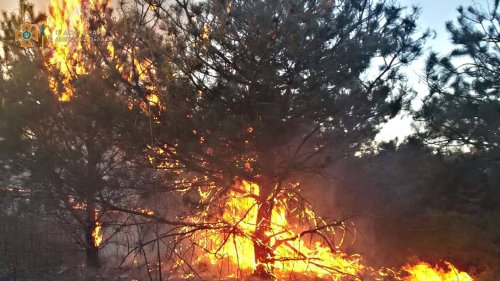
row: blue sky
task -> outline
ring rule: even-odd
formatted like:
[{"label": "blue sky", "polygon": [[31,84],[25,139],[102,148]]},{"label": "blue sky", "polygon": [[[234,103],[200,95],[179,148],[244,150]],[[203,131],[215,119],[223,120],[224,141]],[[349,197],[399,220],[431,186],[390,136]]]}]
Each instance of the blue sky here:
[{"label": "blue sky", "polygon": [[[419,20],[419,27],[423,30],[430,28],[436,32],[436,38],[428,40],[426,47],[429,51],[431,49],[440,53],[448,53],[452,47],[449,41],[449,36],[446,31],[445,26],[446,21],[453,20],[459,15],[456,10],[458,6],[478,5],[488,9],[488,2],[492,4],[492,0],[399,0],[400,3],[409,7],[416,5],[421,8],[421,14]],[[411,118],[404,113],[389,122],[382,127],[381,131],[377,137],[377,141],[386,141],[398,137],[400,140],[412,132],[411,125]],[[425,86],[419,81],[419,77],[422,73],[424,62],[424,57],[412,64],[407,70],[407,74],[411,83],[420,96],[424,95],[426,90]],[[0,0],[0,11],[5,9],[11,11],[17,8],[19,0]],[[30,0],[36,5],[39,10],[46,10],[48,5],[49,0]]]},{"label": "blue sky", "polygon": [[463,6],[478,5],[487,7],[487,0],[400,0],[399,2],[405,5],[411,6],[412,5],[416,5],[422,8],[419,22],[421,27],[429,27],[437,32],[437,37],[433,40],[431,40],[430,45],[437,51],[449,51],[449,38],[445,28],[445,22],[456,18],[458,14],[457,7],[461,5]]}]

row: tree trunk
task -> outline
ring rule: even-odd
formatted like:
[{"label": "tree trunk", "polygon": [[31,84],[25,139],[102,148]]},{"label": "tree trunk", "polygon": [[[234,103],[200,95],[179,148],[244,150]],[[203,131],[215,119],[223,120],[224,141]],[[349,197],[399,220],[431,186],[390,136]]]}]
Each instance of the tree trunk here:
[{"label": "tree trunk", "polygon": [[96,244],[95,238],[93,234],[96,230],[97,225],[96,216],[96,212],[95,199],[91,198],[87,200],[86,215],[86,220],[87,224],[85,228],[86,256],[86,262],[87,266],[95,268],[100,266],[99,255],[99,248]]},{"label": "tree trunk", "polygon": [[271,220],[274,203],[271,194],[273,194],[274,184],[271,178],[267,178],[258,183],[260,188],[258,212],[257,215],[257,222],[253,240],[255,260],[257,266],[253,274],[256,277],[266,280],[274,280],[275,278],[273,274],[273,264],[272,260],[273,256],[273,252],[270,246],[270,237],[265,233],[269,233],[271,229]]}]

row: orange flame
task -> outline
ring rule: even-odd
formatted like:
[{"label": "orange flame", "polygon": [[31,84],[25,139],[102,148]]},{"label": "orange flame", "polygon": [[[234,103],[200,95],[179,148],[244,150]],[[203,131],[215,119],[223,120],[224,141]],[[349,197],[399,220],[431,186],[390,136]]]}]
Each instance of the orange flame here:
[{"label": "orange flame", "polygon": [[[145,91],[146,100],[138,104],[144,114],[149,114],[149,105],[163,111],[165,107],[156,93],[154,82],[156,73],[152,62],[147,59],[137,59],[138,47],[125,46],[118,56],[111,39],[114,38],[103,25],[92,30],[88,18],[89,14],[95,13],[104,18],[109,6],[109,0],[51,0],[49,7],[49,15],[47,21],[46,35],[50,38],[50,52],[46,52],[45,66],[50,72],[49,85],[60,101],[67,102],[74,96],[75,90],[71,82],[80,76],[90,73],[95,66],[95,62],[89,61],[89,53],[96,51],[93,41],[97,38],[105,42],[106,52],[99,54],[107,56],[107,60],[111,62],[113,68],[121,74],[122,78],[132,84],[140,83]],[[129,105],[130,109],[134,107],[133,103]],[[124,55],[126,60],[119,59]]]},{"label": "orange flame", "polygon": [[101,227],[102,229],[101,223],[97,221],[93,233],[92,231],[92,236],[94,241],[94,245],[97,247],[99,247],[101,244],[103,240],[103,235],[101,232]]},{"label": "orange flame", "polygon": [[406,281],[473,281],[473,278],[468,274],[459,270],[449,262],[445,262],[446,268],[441,268],[437,266],[433,267],[429,264],[424,262],[421,262],[415,265],[406,265],[402,269],[411,275],[403,280]]},{"label": "orange flame", "polygon": [[149,215],[150,216],[154,215],[154,211],[149,209],[138,209],[138,213],[139,212],[143,214]]},{"label": "orange flame", "polygon": [[[293,228],[287,217],[290,213],[286,199],[275,201],[275,206],[272,211],[271,230],[267,235],[271,238],[269,244],[273,249],[274,259],[272,266],[277,277],[283,277],[292,272],[320,277],[329,277],[340,278],[344,276],[359,275],[365,268],[361,263],[361,258],[356,255],[350,256],[328,246],[319,241],[310,241],[309,237],[302,237],[298,228]],[[208,231],[195,238],[200,247],[206,250],[207,254],[198,256],[198,262],[207,262],[213,265],[220,264],[223,260],[227,260],[238,270],[254,271],[257,266],[254,253],[254,237],[257,221],[257,207],[258,203],[256,198],[259,194],[261,188],[255,183],[244,181],[230,192],[222,216],[222,221],[235,226],[236,231],[231,234],[214,231]],[[305,209],[306,215],[313,216],[313,210]],[[202,191],[200,195],[206,198],[210,194]]]},{"label": "orange flame", "polygon": [[89,23],[84,20],[84,13],[91,3],[95,7],[102,7],[107,5],[108,0],[97,0],[82,2],[79,0],[51,0],[49,7],[49,15],[47,19],[47,25],[46,34],[51,40],[51,52],[47,53],[46,67],[52,71],[56,70],[60,73],[60,77],[51,76],[49,83],[51,88],[58,96],[60,101],[69,101],[74,94],[74,89],[69,82],[76,77],[83,74],[88,73],[89,70],[83,58],[83,50],[90,45]]},{"label": "orange flame", "polygon": [[[452,264],[445,262],[447,268],[432,267],[424,262],[414,265],[405,265],[400,270],[387,268],[376,269],[365,265],[359,255],[349,255],[340,251],[336,246],[331,247],[319,240],[315,240],[300,234],[304,229],[294,223],[289,218],[297,211],[290,209],[287,198],[275,199],[275,206],[272,211],[271,222],[271,229],[267,234],[270,239],[268,244],[273,250],[273,261],[267,266],[272,267],[275,275],[279,280],[290,277],[290,273],[297,274],[301,278],[326,278],[330,280],[363,280],[370,277],[374,280],[383,280],[418,281],[474,281],[467,273],[459,271]],[[254,244],[257,221],[258,203],[257,198],[260,192],[260,187],[255,183],[243,181],[230,190],[221,215],[217,215],[216,219],[234,227],[233,231],[209,230],[194,236],[194,243],[205,252],[197,254],[197,264],[208,264],[220,267],[224,264],[227,269],[226,276],[236,276],[240,274],[249,274],[257,268],[254,252]],[[199,217],[205,218],[210,216],[206,211],[198,216],[192,218],[193,222],[208,222]],[[203,202],[211,197],[211,192],[200,189],[199,193]],[[314,213],[310,208],[305,208],[302,215],[309,217],[315,217]]]}]

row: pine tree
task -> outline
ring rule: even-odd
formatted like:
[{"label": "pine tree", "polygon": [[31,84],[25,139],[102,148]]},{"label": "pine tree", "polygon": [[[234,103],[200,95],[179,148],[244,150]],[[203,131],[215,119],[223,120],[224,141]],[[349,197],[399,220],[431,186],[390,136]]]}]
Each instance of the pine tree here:
[{"label": "pine tree", "polygon": [[[156,117],[158,122],[153,123],[154,141],[160,152],[154,156],[166,167],[178,170],[180,176],[191,182],[186,189],[206,188],[210,190],[209,202],[198,203],[211,214],[218,213],[229,188],[243,180],[259,184],[257,225],[253,235],[255,257],[258,267],[253,274],[265,278],[272,278],[273,251],[269,234],[272,212],[275,202],[293,194],[291,185],[305,178],[320,174],[337,159],[353,155],[372,140],[379,125],[399,112],[406,95],[399,69],[415,59],[420,54],[422,42],[428,34],[416,34],[416,9],[406,16],[402,7],[384,2],[360,1],[312,1],[308,0],[280,1],[218,1],[194,2],[178,1],[171,7],[154,4],[152,16],[162,31],[152,45],[144,39],[143,54],[151,59],[153,65],[171,62],[170,72],[157,71],[157,95],[167,108]],[[290,202],[299,202],[297,208],[303,208],[303,200],[295,198]],[[142,85],[136,84],[130,89],[138,89]]]},{"label": "pine tree", "polygon": [[[22,177],[17,187],[26,190],[30,198],[36,198],[45,202],[40,209],[41,217],[48,215],[57,220],[60,224],[86,252],[87,266],[94,267],[100,266],[98,232],[99,227],[111,222],[108,234],[112,237],[113,231],[121,228],[120,217],[111,211],[110,203],[125,210],[132,210],[131,202],[139,200],[138,193],[143,192],[150,186],[153,171],[145,158],[143,138],[147,118],[141,113],[129,110],[129,100],[104,78],[110,74],[105,70],[99,69],[96,62],[89,59],[86,63],[95,65],[93,71],[87,74],[76,76],[69,82],[76,92],[69,101],[61,102],[49,83],[59,74],[47,70],[45,52],[39,48],[24,49],[13,43],[6,47],[0,62],[3,71],[0,80],[0,150],[3,161],[10,163]],[[2,24],[6,38],[13,33],[11,29],[19,26],[10,18],[5,18]]]},{"label": "pine tree", "polygon": [[430,93],[424,98],[422,109],[415,113],[415,119],[423,124],[422,136],[430,143],[442,148],[459,147],[467,146],[477,151],[498,150],[500,143],[500,57],[499,2],[495,1],[486,7],[471,6],[467,8],[459,7],[458,12],[457,25],[450,21],[446,25],[455,48],[450,54],[440,57],[437,53],[432,53],[427,60],[426,73],[426,78]]}]

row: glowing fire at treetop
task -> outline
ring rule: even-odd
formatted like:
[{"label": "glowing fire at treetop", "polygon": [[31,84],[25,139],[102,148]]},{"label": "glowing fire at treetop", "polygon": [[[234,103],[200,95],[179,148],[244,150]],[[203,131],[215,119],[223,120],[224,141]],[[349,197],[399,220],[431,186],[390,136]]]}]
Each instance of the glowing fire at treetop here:
[{"label": "glowing fire at treetop", "polygon": [[92,31],[88,19],[91,14],[97,14],[104,18],[109,10],[109,0],[93,0],[89,1],[73,0],[51,0],[46,33],[50,39],[50,52],[46,53],[46,68],[51,72],[49,84],[52,90],[58,97],[61,102],[68,102],[75,93],[72,81],[80,76],[90,73],[95,66],[95,61],[91,62],[87,54],[98,54],[93,40],[99,39],[103,41],[107,51],[98,55],[107,55],[107,60],[112,63],[111,67],[118,71],[124,80],[130,83],[137,82],[143,84],[146,92],[146,100],[139,105],[145,113],[148,112],[145,102],[162,109],[166,108],[155,93],[156,91],[154,87],[155,72],[151,62],[147,60],[140,60],[136,57],[137,47],[124,47],[121,51],[126,59],[123,61],[119,59],[112,41],[113,37],[104,25],[96,26]]},{"label": "glowing fire at treetop", "polygon": [[[274,256],[269,257],[270,261],[268,265],[273,267],[275,272],[278,276],[285,276],[288,272],[311,273],[319,277],[328,276],[338,278],[347,275],[354,275],[361,272],[364,267],[360,262],[360,256],[349,256],[323,245],[320,241],[308,242],[307,233],[301,233],[293,229],[287,218],[289,212],[286,200],[277,201],[272,211],[271,232],[266,234],[271,238],[270,244],[273,250]],[[225,206],[221,220],[234,226],[234,231],[227,233],[213,232],[209,231],[198,237],[200,246],[208,251],[207,257],[211,264],[216,264],[220,258],[227,258],[238,268],[244,270],[255,270],[257,266],[254,254],[254,243],[257,218],[257,207],[258,203],[255,197],[259,195],[260,189],[258,184],[243,181],[236,189],[231,191]],[[304,214],[312,217],[312,211],[307,209]],[[199,261],[206,257],[200,256]]]},{"label": "glowing fire at treetop", "polygon": [[49,8],[49,16],[47,20],[47,28],[46,32],[50,40],[50,44],[51,52],[47,54],[46,66],[53,71],[58,71],[59,75],[51,77],[49,82],[52,89],[59,97],[59,101],[68,101],[75,93],[70,81],[78,76],[88,72],[89,68],[83,56],[85,50],[90,44],[89,35],[89,23],[85,19],[85,11],[90,9],[89,5],[95,8],[101,9],[107,7],[108,0],[79,1],[81,0],[51,0]]}]

